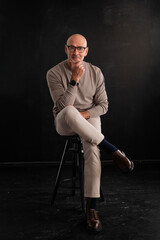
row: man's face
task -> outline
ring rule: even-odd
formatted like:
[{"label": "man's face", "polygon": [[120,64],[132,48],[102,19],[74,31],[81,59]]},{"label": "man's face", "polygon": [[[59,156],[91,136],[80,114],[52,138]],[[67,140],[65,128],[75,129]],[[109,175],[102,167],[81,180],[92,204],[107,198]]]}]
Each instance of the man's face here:
[{"label": "man's face", "polygon": [[[71,37],[68,39],[66,46],[65,44],[65,51],[68,57],[68,60],[72,61],[73,63],[77,63],[83,61],[84,57],[87,55],[88,51],[87,43],[84,37],[80,35],[76,35]],[[74,47],[81,47],[83,48],[78,48],[78,49]]]}]

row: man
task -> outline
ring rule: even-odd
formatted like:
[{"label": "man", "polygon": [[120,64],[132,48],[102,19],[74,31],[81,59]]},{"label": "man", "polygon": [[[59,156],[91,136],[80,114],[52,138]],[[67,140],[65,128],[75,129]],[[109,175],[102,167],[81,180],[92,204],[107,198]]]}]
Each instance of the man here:
[{"label": "man", "polygon": [[129,172],[133,170],[134,166],[133,162],[131,161],[113,145],[107,141],[101,131],[101,125],[100,116],[106,113],[108,109],[108,100],[106,92],[103,74],[99,68],[82,60],[86,57],[88,53],[87,41],[83,35],[75,34],[68,38],[65,49],[68,59],[51,68],[47,73],[47,81],[50,93],[54,103],[53,113],[55,118],[55,123],[56,131],[61,135],[72,135],[77,134],[81,137],[84,153],[84,187],[86,202],[86,215],[87,225],[90,230],[98,232],[103,229],[96,210],[96,199],[100,197],[100,181],[101,171],[100,152],[100,148],[106,150],[106,152],[111,154],[114,161],[122,171]]}]

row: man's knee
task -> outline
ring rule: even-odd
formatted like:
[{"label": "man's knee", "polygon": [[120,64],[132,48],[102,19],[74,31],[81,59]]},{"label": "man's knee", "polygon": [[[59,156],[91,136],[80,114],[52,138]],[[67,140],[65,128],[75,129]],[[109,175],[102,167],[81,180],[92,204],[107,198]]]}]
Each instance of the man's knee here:
[{"label": "man's knee", "polygon": [[63,109],[63,113],[67,115],[69,115],[78,110],[74,107],[75,106],[69,105],[67,106]]},{"label": "man's knee", "polygon": [[63,114],[66,120],[72,119],[77,115],[79,115],[79,111],[73,106],[71,105],[66,106],[63,110]]}]

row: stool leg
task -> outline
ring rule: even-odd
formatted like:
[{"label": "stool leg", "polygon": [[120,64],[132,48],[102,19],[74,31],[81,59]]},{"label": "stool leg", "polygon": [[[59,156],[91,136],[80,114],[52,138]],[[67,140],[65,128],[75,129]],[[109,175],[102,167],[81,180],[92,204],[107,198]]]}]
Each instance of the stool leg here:
[{"label": "stool leg", "polygon": [[72,196],[75,196],[76,182],[76,178],[77,164],[77,154],[78,153],[74,152],[73,164],[72,175]]},{"label": "stool leg", "polygon": [[104,202],[105,199],[104,196],[102,189],[102,187],[100,187],[100,197],[102,202]]},{"label": "stool leg", "polygon": [[78,148],[79,152],[78,153],[79,167],[79,171],[80,187],[81,203],[83,213],[85,211],[85,207],[84,192],[84,160],[82,154],[82,148],[81,143],[80,141]]},{"label": "stool leg", "polygon": [[56,197],[57,192],[59,185],[62,172],[62,168],[64,164],[65,156],[67,152],[68,148],[68,140],[67,138],[65,145],[63,153],[61,159],[57,175],[56,179],[55,184],[54,190],[52,196],[51,205],[53,205]]}]

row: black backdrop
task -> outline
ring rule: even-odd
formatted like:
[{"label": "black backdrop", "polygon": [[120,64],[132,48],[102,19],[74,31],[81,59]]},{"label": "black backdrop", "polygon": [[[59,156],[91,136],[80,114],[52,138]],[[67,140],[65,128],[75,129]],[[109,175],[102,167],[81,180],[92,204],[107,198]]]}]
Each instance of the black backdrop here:
[{"label": "black backdrop", "polygon": [[[77,3],[65,1],[31,1],[23,1],[19,2],[5,0],[0,2],[0,42],[1,50],[0,57],[1,61],[0,69],[1,131],[1,162],[14,161],[57,161],[61,153],[64,141],[55,131],[53,122],[52,109],[52,102],[46,82],[46,73],[48,69],[65,59],[64,46],[67,38],[74,33],[81,33],[88,39],[89,53],[85,60],[94,64],[101,68],[106,79],[106,86],[109,99],[109,112],[102,119],[102,129],[108,140],[126,152],[129,157],[139,160],[150,159],[159,159],[159,137],[160,81],[160,4],[159,0],[127,0],[79,1]],[[102,154],[102,160],[110,157]]]}]

